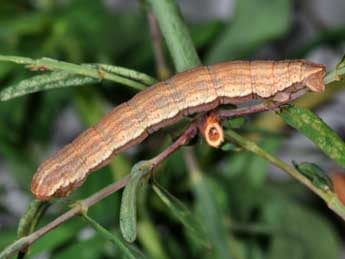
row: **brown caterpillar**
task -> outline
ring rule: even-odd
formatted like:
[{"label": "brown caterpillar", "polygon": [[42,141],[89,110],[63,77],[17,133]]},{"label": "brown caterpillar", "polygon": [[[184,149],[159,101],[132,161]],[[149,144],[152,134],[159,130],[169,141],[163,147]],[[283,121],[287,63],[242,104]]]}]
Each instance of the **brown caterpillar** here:
[{"label": "brown caterpillar", "polygon": [[305,86],[312,91],[319,92],[324,90],[323,78],[325,74],[325,66],[301,60],[285,60],[281,61],[238,61],[221,63],[211,66],[202,66],[176,75],[166,81],[160,82],[142,91],[126,102],[116,107],[97,124],[85,131],[72,142],[43,162],[34,176],[31,188],[37,199],[46,200],[54,197],[65,196],[83,183],[88,174],[108,164],[114,155],[140,142],[153,132],[177,121],[183,116],[211,110],[222,104],[230,103],[235,104],[243,103],[255,98],[267,99],[272,98],[279,100],[283,96],[297,91]]}]

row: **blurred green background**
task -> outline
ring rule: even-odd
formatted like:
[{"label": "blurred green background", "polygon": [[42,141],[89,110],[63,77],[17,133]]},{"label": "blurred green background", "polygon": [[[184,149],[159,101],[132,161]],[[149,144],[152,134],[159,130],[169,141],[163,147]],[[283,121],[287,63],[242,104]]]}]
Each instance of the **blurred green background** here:
[{"label": "blurred green background", "polygon": [[[245,152],[214,150],[199,139],[195,146],[198,161],[202,170],[202,182],[197,182],[186,168],[181,151],[174,154],[155,172],[155,180],[192,211],[192,217],[211,230],[209,238],[216,240],[217,246],[212,249],[203,247],[172,213],[150,186],[143,189],[138,202],[138,238],[136,244],[149,258],[226,258],[280,259],[289,258],[342,258],[344,225],[322,202],[301,185],[253,154]],[[326,64],[329,70],[341,59],[345,49],[345,1],[243,0],[185,1],[179,3],[202,61],[206,64],[238,59],[271,59],[304,58]],[[12,1],[2,0],[0,4],[0,54],[23,56],[34,58],[49,57],[74,63],[106,63],[134,69],[158,77],[146,8],[136,1],[35,0],[27,1]],[[99,84],[53,90],[37,93],[0,103],[0,250],[15,239],[18,221],[33,198],[30,192],[30,181],[39,163],[50,154],[69,142],[83,130],[96,122],[110,109],[133,96],[137,92],[127,87],[103,81]],[[56,229],[35,243],[30,254],[31,258],[121,258],[121,251],[99,235],[81,219],[77,217]],[[316,162],[332,176],[339,169],[302,136],[281,124],[273,114],[251,116],[241,130],[252,135],[263,148],[288,162],[292,160]],[[170,127],[155,134],[141,144],[116,157],[111,165],[90,176],[84,185],[69,198],[56,202],[49,210],[39,226],[44,225],[65,211],[70,201],[85,198],[105,186],[128,174],[132,165],[139,160],[151,158],[166,147],[177,127]],[[341,136],[345,136],[345,120],[342,113],[345,108],[344,92],[336,90],[315,101],[304,99],[304,105],[317,111]],[[109,230],[119,234],[119,211],[121,191],[90,208],[89,214]],[[2,89],[36,73],[10,63],[0,63],[0,85]],[[163,45],[168,67],[175,72],[167,49]]]}]

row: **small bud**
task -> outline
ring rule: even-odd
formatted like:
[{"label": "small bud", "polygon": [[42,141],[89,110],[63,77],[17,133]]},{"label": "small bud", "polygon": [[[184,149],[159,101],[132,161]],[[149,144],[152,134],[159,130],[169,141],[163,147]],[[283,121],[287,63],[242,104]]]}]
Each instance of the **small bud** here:
[{"label": "small bud", "polygon": [[223,143],[224,139],[224,132],[219,119],[215,114],[216,113],[210,113],[205,119],[201,128],[201,132],[205,139],[208,144],[209,145],[213,147],[217,148]]}]

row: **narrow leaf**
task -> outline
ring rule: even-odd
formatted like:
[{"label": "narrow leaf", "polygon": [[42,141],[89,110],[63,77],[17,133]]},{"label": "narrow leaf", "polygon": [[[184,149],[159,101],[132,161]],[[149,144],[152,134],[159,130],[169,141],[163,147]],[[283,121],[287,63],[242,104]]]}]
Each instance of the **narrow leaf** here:
[{"label": "narrow leaf", "polygon": [[24,237],[17,240],[5,248],[0,252],[0,259],[5,259],[9,258],[20,249],[25,245],[26,245],[29,239],[29,237]]},{"label": "narrow leaf", "polygon": [[43,215],[50,204],[49,202],[39,201],[40,200],[35,200],[30,203],[30,204],[26,212],[20,220],[17,233],[18,233],[18,237],[23,237],[32,233],[34,230],[40,219]]},{"label": "narrow leaf", "polygon": [[95,66],[102,70],[111,74],[118,75],[120,75],[143,83],[148,86],[158,82],[156,79],[144,73],[138,72],[138,71],[122,67],[109,65],[105,64],[95,64]]},{"label": "narrow leaf", "polygon": [[77,75],[75,75],[62,71],[57,72],[52,72],[48,74],[41,75],[35,76],[25,80],[20,81],[18,84],[10,86],[6,88],[0,92],[0,100],[3,101],[35,92],[42,91],[50,89],[67,87],[95,83],[100,81],[99,79]]},{"label": "narrow leaf", "polygon": [[313,163],[304,162],[299,164],[293,161],[293,164],[296,169],[305,176],[317,187],[325,191],[333,190],[333,185],[331,180],[323,170],[317,165]]},{"label": "narrow leaf", "polygon": [[202,227],[200,222],[197,219],[185,205],[179,200],[162,187],[155,182],[152,187],[155,192],[161,200],[168,208],[171,212],[173,216],[181,222],[187,229],[194,239],[207,248],[209,244],[207,239],[205,239],[206,234]]},{"label": "narrow leaf", "polygon": [[319,117],[309,110],[302,107],[290,105],[286,105],[278,112],[282,119],[291,126],[298,130],[312,141],[326,154],[331,158],[337,162],[340,166],[345,167],[345,144],[335,131],[333,130],[325,123]]},{"label": "narrow leaf", "polygon": [[341,80],[344,80],[345,72],[345,56],[344,54],[341,60],[340,60],[335,69],[328,73],[324,79],[325,84],[329,84],[337,82]]},{"label": "narrow leaf", "polygon": [[143,181],[145,176],[150,172],[152,167],[150,161],[141,161],[134,165],[131,171],[130,179],[129,180],[122,195],[120,213],[120,226],[121,232],[125,240],[129,242],[134,242],[136,238],[137,231],[136,220],[136,196],[138,188]]},{"label": "narrow leaf", "polygon": [[194,67],[202,64],[198,56],[192,40],[187,27],[184,22],[176,1],[172,0],[148,0],[147,2],[151,5],[158,22],[160,28],[166,42],[175,66],[176,72],[181,72]]},{"label": "narrow leaf", "polygon": [[[89,64],[75,64],[62,61],[55,60],[50,58],[41,58],[36,60],[28,58],[15,56],[10,56],[0,55],[0,61],[6,61],[27,65],[31,70],[48,71],[46,70],[57,71],[64,71],[69,73],[86,77],[90,77],[95,79],[102,80],[104,79],[129,86],[138,90],[144,89],[147,86],[139,82],[140,81],[145,80],[145,82],[153,81],[154,79],[142,73],[131,70],[124,68],[112,66],[105,65]],[[139,78],[134,78],[137,76]]]},{"label": "narrow leaf", "polygon": [[[211,180],[203,174],[203,173],[199,168],[192,154],[186,152],[186,162],[190,173],[190,177],[194,195],[195,195],[197,207],[202,223],[209,238],[213,249],[213,258],[232,258],[232,250],[230,249],[230,235],[225,224],[223,210],[215,198],[216,192],[217,191],[212,184]],[[235,245],[232,241],[231,245]]]},{"label": "narrow leaf", "polygon": [[83,218],[99,233],[105,238],[107,239],[117,246],[123,253],[125,255],[129,258],[134,258],[132,259],[139,258],[145,258],[145,257],[142,252],[135,247],[125,242],[119,237],[115,234],[113,234],[110,232],[87,215],[83,213]]}]

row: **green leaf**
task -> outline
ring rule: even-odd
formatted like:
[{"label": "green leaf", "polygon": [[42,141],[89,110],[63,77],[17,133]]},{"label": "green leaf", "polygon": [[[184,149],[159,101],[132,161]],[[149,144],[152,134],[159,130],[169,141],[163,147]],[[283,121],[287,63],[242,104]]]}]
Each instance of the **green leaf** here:
[{"label": "green leaf", "polygon": [[56,88],[60,88],[74,86],[89,84],[100,82],[100,80],[95,78],[81,76],[79,75],[74,75],[67,72],[60,71],[58,72],[52,72],[48,74],[40,75],[29,78],[21,81],[17,84],[10,86],[6,88],[0,92],[0,100],[5,101],[13,98],[18,97],[32,93]]},{"label": "green leaf", "polygon": [[146,216],[138,222],[138,240],[142,246],[145,250],[149,258],[153,258],[168,259],[167,251],[164,248],[165,242],[159,234],[159,230],[153,222]]},{"label": "green leaf", "polygon": [[[268,259],[277,259],[275,258],[284,259],[301,259],[306,258],[304,250],[303,252],[303,244],[298,239],[296,240],[290,238],[285,236],[281,236],[283,237],[278,237],[273,239],[269,253]],[[307,257],[307,258],[311,258],[312,257]]]},{"label": "green leaf", "polygon": [[290,24],[290,0],[258,0],[254,1],[250,0],[242,0],[236,2],[236,9],[234,18],[228,26],[222,33],[220,37],[211,49],[206,58],[206,63],[211,64],[227,60],[242,58],[248,55],[254,50],[267,42],[282,36],[288,31]]},{"label": "green leaf", "polygon": [[[50,85],[46,89],[91,83],[98,82],[104,79],[129,86],[139,90],[144,89],[146,85],[139,83],[139,81],[144,82],[150,85],[156,81],[154,78],[139,72],[121,67],[117,67],[109,65],[99,64],[81,64],[83,65],[74,64],[49,58],[34,59],[16,56],[8,56],[0,55],[0,61],[7,61],[16,63],[26,65],[33,70],[42,70],[44,71],[49,70],[61,72],[57,74],[37,76],[31,79],[22,81],[23,84],[19,83],[19,94],[17,95],[8,88],[5,93],[0,92],[0,99],[5,100],[9,99],[12,96],[16,96],[23,95],[23,89],[27,88],[31,89],[27,93],[35,92],[39,90],[44,90],[43,85],[47,84]],[[73,81],[69,84],[65,81],[68,79]],[[79,82],[82,80],[87,80],[84,82]],[[42,87],[37,87],[38,84]],[[13,90],[18,92],[18,89]],[[58,83],[62,80],[61,84]]]},{"label": "green leaf", "polygon": [[48,208],[50,204],[51,203],[43,201],[35,200],[30,203],[30,204],[26,212],[22,217],[20,220],[18,228],[18,237],[23,237],[32,233],[37,225],[40,219],[44,214],[47,208]]},{"label": "green leaf", "polygon": [[305,176],[317,187],[322,190],[327,191],[333,190],[333,185],[331,180],[323,170],[322,168],[321,168],[317,165],[313,163],[304,162],[299,164],[294,161],[292,161],[295,168]]},{"label": "green leaf", "polygon": [[193,191],[196,197],[197,207],[201,217],[200,221],[203,225],[211,243],[212,248],[214,249],[214,258],[232,258],[231,250],[229,245],[230,243],[230,234],[227,230],[224,220],[224,215],[222,209],[219,205],[215,199],[215,195],[216,191],[213,187],[209,179],[198,169],[191,167],[190,172],[191,178]]},{"label": "green leaf", "polygon": [[151,186],[155,192],[161,200],[168,208],[171,212],[174,217],[178,220],[186,227],[187,231],[194,239],[205,247],[209,247],[209,241],[205,237],[205,232],[197,218],[191,212],[185,205],[156,182]]},{"label": "green leaf", "polygon": [[[89,259],[102,258],[104,253],[105,248],[104,250],[105,243],[104,245],[104,240],[95,236],[94,237],[84,240],[78,240],[78,242],[70,242],[64,245],[63,249],[57,249],[57,251],[53,253],[52,258],[60,259],[71,258],[78,258]],[[115,255],[114,258],[116,258]]]},{"label": "green leaf", "polygon": [[69,243],[77,236],[80,230],[85,224],[79,220],[68,222],[62,225],[50,232],[40,238],[39,241],[35,242],[32,247],[30,253],[32,255],[37,255],[44,252],[52,251]]},{"label": "green leaf", "polygon": [[119,248],[121,252],[129,258],[135,259],[136,258],[143,258],[145,257],[140,250],[139,250],[135,247],[125,242],[119,237],[117,235],[110,232],[87,215],[83,213],[83,218],[99,233],[105,238],[112,242],[114,244]]},{"label": "green leaf", "polygon": [[115,75],[120,75],[136,81],[142,82],[144,84],[148,86],[155,84],[157,81],[156,79],[146,74],[139,72],[138,71],[122,67],[104,64],[92,64],[89,66],[92,66],[108,73]]},{"label": "green leaf", "polygon": [[340,166],[345,167],[345,144],[335,131],[330,128],[326,123],[311,111],[302,107],[290,105],[287,105],[282,107],[278,113],[283,120],[291,126],[295,128],[307,137],[312,141],[326,154],[332,159],[336,161]]},{"label": "green leaf", "polygon": [[137,233],[136,226],[136,197],[138,188],[143,181],[145,176],[151,171],[151,165],[150,161],[142,161],[135,164],[132,169],[129,180],[126,186],[122,195],[120,213],[120,226],[121,232],[125,240],[129,242],[134,242],[136,238]]},{"label": "green leaf", "polygon": [[345,56],[344,54],[341,60],[340,60],[335,69],[330,72],[325,76],[324,81],[327,86],[332,83],[334,84],[340,82],[338,81],[342,81],[344,84],[345,68]]},{"label": "green leaf", "polygon": [[315,211],[305,207],[286,197],[279,191],[269,191],[263,209],[263,219],[266,223],[271,225],[276,230],[272,237],[271,243],[269,248],[269,252],[266,258],[271,259],[284,259],[292,258],[296,259],[309,258],[325,258],[334,259],[339,258],[340,246],[339,239],[334,228],[331,223],[327,218],[322,216]]},{"label": "green leaf", "polygon": [[235,144],[231,143],[223,143],[225,144],[221,145],[221,147],[220,147],[222,151],[227,151],[225,152],[232,151],[236,150],[236,148],[238,148]]},{"label": "green leaf", "polygon": [[177,72],[181,72],[194,67],[201,65],[201,63],[194,46],[191,37],[178,7],[177,3],[173,0],[148,0],[152,7],[157,18],[160,28],[165,39],[169,50],[174,62],[175,68]]},{"label": "green leaf", "polygon": [[224,127],[224,128],[228,128],[237,129],[243,127],[246,122],[246,118],[244,117],[234,117],[236,118],[232,118],[227,120],[222,123]]}]

